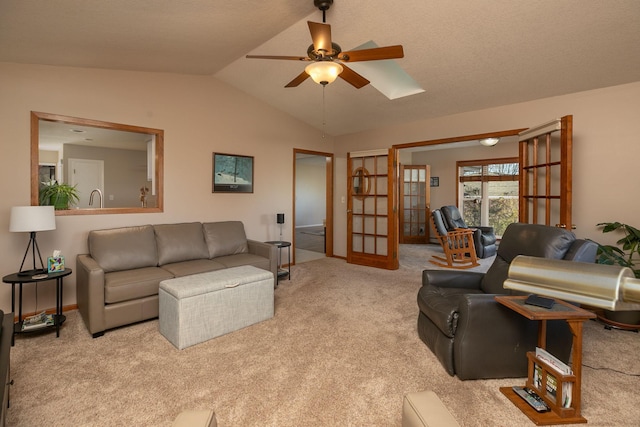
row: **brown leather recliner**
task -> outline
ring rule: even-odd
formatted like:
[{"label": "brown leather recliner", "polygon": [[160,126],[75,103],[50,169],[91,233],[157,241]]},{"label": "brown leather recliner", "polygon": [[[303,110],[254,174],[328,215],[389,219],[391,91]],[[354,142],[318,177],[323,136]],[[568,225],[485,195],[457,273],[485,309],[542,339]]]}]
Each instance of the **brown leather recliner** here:
[{"label": "brown leather recliner", "polygon": [[[538,322],[529,320],[495,301],[494,296],[498,294],[519,294],[514,291],[503,289],[503,282],[507,278],[509,265],[516,256],[523,255],[587,262],[595,262],[597,246],[594,242],[576,239],[574,233],[558,228],[533,224],[514,223],[508,226],[500,243],[495,261],[486,273],[463,271],[423,270],[423,285],[418,294],[419,315],[417,328],[419,336],[433,352],[450,375],[456,375],[461,379],[527,377],[527,363],[526,352],[534,350],[537,344]],[[565,321],[548,321],[547,326],[547,349],[565,362],[569,359],[572,341],[571,334]]]}]

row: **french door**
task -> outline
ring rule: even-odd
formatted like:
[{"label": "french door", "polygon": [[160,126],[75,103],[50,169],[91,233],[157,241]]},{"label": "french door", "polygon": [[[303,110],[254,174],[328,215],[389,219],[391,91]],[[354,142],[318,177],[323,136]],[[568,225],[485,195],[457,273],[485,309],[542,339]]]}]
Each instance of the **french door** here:
[{"label": "french door", "polygon": [[399,265],[397,253],[398,247],[397,228],[398,230],[396,192],[397,170],[396,150],[388,149],[348,154],[348,198],[347,221],[347,262],[357,264],[388,269],[397,269]]},{"label": "french door", "polygon": [[410,243],[415,244],[428,243],[430,234],[429,220],[430,208],[430,169],[429,165],[401,165],[399,177],[399,222],[400,226],[399,243]]},{"label": "french door", "polygon": [[574,228],[572,222],[572,116],[569,115],[529,129],[519,134],[520,192],[519,205],[519,222],[551,225],[568,229]]}]

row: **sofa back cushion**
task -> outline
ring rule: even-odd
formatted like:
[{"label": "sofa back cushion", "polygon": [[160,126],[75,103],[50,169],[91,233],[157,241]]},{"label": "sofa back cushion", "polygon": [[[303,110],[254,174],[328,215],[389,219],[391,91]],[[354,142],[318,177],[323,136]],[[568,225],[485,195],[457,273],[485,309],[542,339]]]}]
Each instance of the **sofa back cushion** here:
[{"label": "sofa back cushion", "polygon": [[563,259],[568,252],[576,238],[573,233],[561,228],[537,224],[513,223],[506,228],[499,246],[495,260],[483,278],[481,285],[483,292],[491,294],[507,294],[512,292],[503,288],[503,284],[507,277],[510,264],[516,256],[521,255],[554,259]]},{"label": "sofa back cushion", "polygon": [[209,256],[207,247],[204,238],[202,224],[198,222],[191,223],[153,225],[158,249],[158,265],[164,265],[184,261],[201,259],[205,259]]},{"label": "sofa back cushion", "polygon": [[248,252],[248,248],[247,239],[242,221],[226,221],[224,222],[212,222],[203,224],[205,238],[210,258],[231,255]]},{"label": "sofa back cushion", "polygon": [[118,271],[157,266],[158,262],[158,255],[153,227],[149,225],[137,226],[103,230],[89,231],[88,241],[89,251],[91,255],[105,272]]}]

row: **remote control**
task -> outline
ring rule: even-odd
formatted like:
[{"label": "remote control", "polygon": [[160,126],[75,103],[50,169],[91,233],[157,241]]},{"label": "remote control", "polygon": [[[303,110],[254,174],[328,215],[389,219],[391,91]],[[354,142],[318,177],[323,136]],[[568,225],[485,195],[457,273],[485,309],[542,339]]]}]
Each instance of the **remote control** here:
[{"label": "remote control", "polygon": [[549,309],[553,308],[555,302],[554,299],[542,297],[534,294],[530,294],[525,300],[525,304],[537,306]]},{"label": "remote control", "polygon": [[524,387],[515,386],[511,388],[513,388],[514,392],[524,399],[524,400],[538,412],[546,412],[550,410],[546,403],[534,392],[528,388]]}]

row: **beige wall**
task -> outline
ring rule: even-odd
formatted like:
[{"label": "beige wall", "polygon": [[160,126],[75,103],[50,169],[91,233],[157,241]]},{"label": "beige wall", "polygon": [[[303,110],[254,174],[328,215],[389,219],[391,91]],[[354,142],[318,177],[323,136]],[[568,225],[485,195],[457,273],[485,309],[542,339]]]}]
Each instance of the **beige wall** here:
[{"label": "beige wall", "polygon": [[[30,126],[29,117],[32,110],[161,129],[165,130],[165,192],[164,213],[57,217],[57,230],[38,233],[40,249],[45,256],[55,249],[61,249],[70,267],[75,268],[75,255],[86,251],[86,239],[88,230],[140,224],[238,219],[244,221],[248,237],[259,240],[275,240],[280,233],[275,223],[275,212],[283,212],[291,219],[292,211],[293,148],[332,152],[332,138],[323,138],[322,133],[211,77],[139,72],[131,72],[0,63],[0,141],[5,165],[0,170],[0,179],[3,183],[0,206],[0,271],[3,276],[17,270],[28,241],[27,234],[8,232],[11,206],[28,205],[30,201]],[[212,156],[213,151],[255,156],[255,182],[253,194],[223,194],[211,192]],[[38,285],[38,310],[55,306],[54,286]],[[75,304],[75,273],[65,280],[64,305]],[[9,284],[0,287],[0,309],[10,310],[11,293]],[[35,288],[31,285],[25,287],[25,311],[35,311]],[[283,230],[283,238],[291,240],[291,226]]]},{"label": "beige wall", "polygon": [[[88,230],[139,224],[238,219],[244,221],[249,237],[260,240],[277,239],[279,231],[275,223],[275,212],[284,212],[290,219],[292,213],[293,147],[327,152],[336,147],[335,170],[334,253],[339,256],[346,256],[346,185],[346,152],[390,147],[395,144],[529,127],[569,113],[574,115],[574,220],[577,235],[608,242],[594,225],[599,222],[616,220],[640,225],[637,214],[640,206],[637,196],[635,173],[640,152],[640,121],[636,119],[640,110],[640,82],[631,84],[421,121],[331,139],[323,138],[322,133],[211,77],[0,63],[0,144],[6,161],[0,172],[3,187],[0,205],[0,271],[4,275],[17,270],[27,243],[27,235],[8,232],[10,207],[29,204],[29,112],[33,110],[161,129],[165,129],[165,212],[161,214],[142,214],[57,217],[57,230],[38,234],[41,251],[47,255],[54,249],[61,249],[73,269],[76,254],[86,252],[86,238]],[[214,151],[255,156],[255,194],[211,194],[211,155]],[[40,285],[38,289],[38,309],[53,307],[55,299],[54,287]],[[75,274],[65,281],[64,305],[75,303]],[[25,311],[35,311],[35,291],[33,285],[25,288]],[[0,287],[0,309],[10,309],[10,285]],[[284,229],[283,239],[291,240],[291,224]]]},{"label": "beige wall", "polygon": [[340,203],[342,197],[346,197],[346,152],[378,148],[387,148],[397,144],[529,127],[566,115],[573,115],[574,134],[573,168],[573,221],[577,228],[574,232],[580,237],[587,237],[606,244],[614,241],[614,236],[603,235],[595,225],[600,222],[618,221],[640,226],[640,200],[638,196],[637,181],[638,160],[640,156],[640,82],[600,89],[427,120],[418,121],[401,126],[390,127],[336,138],[336,165],[341,168],[337,169],[335,199],[336,212],[334,216],[336,232],[334,250],[336,255],[346,255],[346,208],[346,204]]}]

